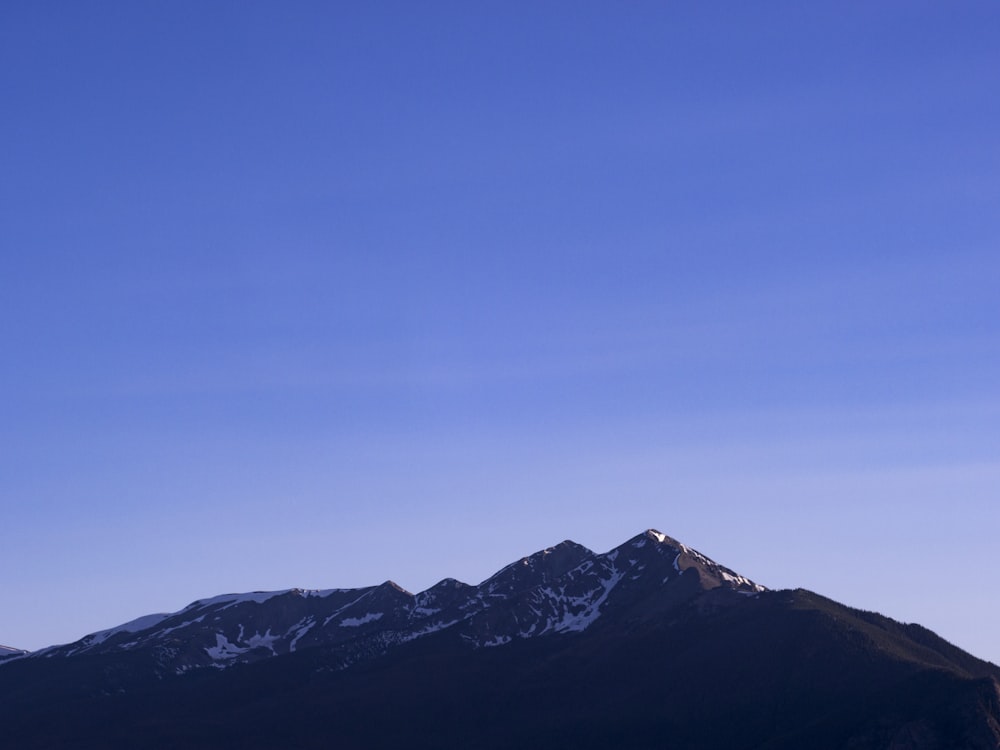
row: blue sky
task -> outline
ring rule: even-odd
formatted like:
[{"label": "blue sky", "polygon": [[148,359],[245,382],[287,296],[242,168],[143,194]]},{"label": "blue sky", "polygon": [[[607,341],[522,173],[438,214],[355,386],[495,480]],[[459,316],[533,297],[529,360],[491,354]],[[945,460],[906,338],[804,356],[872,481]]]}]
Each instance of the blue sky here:
[{"label": "blue sky", "polygon": [[449,575],[475,583],[514,558],[570,537],[601,552],[648,527],[659,528],[769,587],[802,586],[865,609],[924,624],[972,652],[1000,663],[995,541],[1000,519],[1000,60],[997,3],[329,3],[6,3],[0,11],[0,242],[0,567],[3,583],[0,643],[33,649],[216,593],[259,589],[369,585],[390,578],[415,591]]}]

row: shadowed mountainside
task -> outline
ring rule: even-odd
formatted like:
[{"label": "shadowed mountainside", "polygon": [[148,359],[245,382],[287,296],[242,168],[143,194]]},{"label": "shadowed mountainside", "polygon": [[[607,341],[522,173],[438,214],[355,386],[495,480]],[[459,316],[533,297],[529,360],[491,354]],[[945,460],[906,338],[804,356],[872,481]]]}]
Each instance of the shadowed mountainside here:
[{"label": "shadowed mountainside", "polygon": [[[769,591],[652,530],[601,556],[569,541],[511,564],[476,588],[448,580],[417,596],[384,586],[368,588],[369,609],[350,613],[353,624],[305,647],[264,649],[248,658],[207,659],[204,666],[191,666],[198,649],[218,648],[216,635],[238,625],[273,634],[302,614],[291,605],[324,599],[283,592],[233,604],[226,596],[192,611],[200,627],[180,634],[176,655],[164,657],[166,619],[154,620],[144,645],[121,647],[136,640],[136,630],[114,647],[115,632],[0,666],[0,718],[11,747],[44,748],[75,746],[174,748],[391,748],[764,748],[939,749],[1000,747],[1000,669],[958,650],[926,629],[846,607],[807,591]],[[447,626],[428,629],[427,618],[453,618],[456,613],[470,613]],[[263,629],[269,615],[283,624]],[[240,623],[226,619],[241,606]]]}]

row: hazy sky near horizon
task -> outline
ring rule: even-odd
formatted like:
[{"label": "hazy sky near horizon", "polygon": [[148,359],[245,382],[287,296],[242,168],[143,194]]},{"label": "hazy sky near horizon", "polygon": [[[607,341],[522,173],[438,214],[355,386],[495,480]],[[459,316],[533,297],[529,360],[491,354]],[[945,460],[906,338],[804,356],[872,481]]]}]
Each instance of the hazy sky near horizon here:
[{"label": "hazy sky near horizon", "polygon": [[390,578],[415,591],[449,575],[476,583],[515,558],[569,538],[602,552],[653,526],[769,587],[804,586],[849,604],[924,624],[972,653],[1000,663],[1000,598],[996,578],[1000,480],[1000,6],[994,2],[765,3],[271,3],[243,2],[5,2],[0,9],[0,571],[0,643],[31,650],[210,595],[263,588],[364,586]]}]

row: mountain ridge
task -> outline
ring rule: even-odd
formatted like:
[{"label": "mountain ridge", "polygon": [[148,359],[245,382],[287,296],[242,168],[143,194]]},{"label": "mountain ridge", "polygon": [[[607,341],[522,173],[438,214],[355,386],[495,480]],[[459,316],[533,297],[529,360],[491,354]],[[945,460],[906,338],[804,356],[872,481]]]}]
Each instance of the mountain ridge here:
[{"label": "mountain ridge", "polygon": [[197,600],[178,612],[146,616],[47,651],[7,661],[0,669],[0,722],[12,747],[44,750],[84,744],[109,748],[300,748],[410,748],[428,750],[573,747],[630,750],[997,750],[1000,746],[1000,668],[962,651],[925,628],[849,607],[804,589],[769,590],[658,531],[649,530],[602,554],[568,540],[514,561],[476,586],[449,577],[414,595],[391,582],[357,589],[289,590],[220,595]]},{"label": "mountain ridge", "polygon": [[[652,528],[601,554],[569,539],[514,561],[475,586],[449,577],[414,595],[389,579],[378,585],[352,589],[290,589],[216,595],[200,599],[175,612],[144,615],[126,623],[85,635],[72,643],[53,646],[28,654],[27,658],[64,657],[158,647],[161,663],[171,662],[176,673],[208,666],[220,668],[288,653],[303,647],[364,642],[366,638],[382,638],[386,647],[456,626],[463,630],[463,638],[479,647],[498,646],[515,639],[584,630],[598,619],[609,597],[632,597],[657,587],[678,587],[677,600],[694,592],[690,584],[678,584],[688,570],[697,580],[695,588],[721,588],[746,594],[758,593],[766,589]],[[656,586],[645,571],[651,564],[657,571]]]}]

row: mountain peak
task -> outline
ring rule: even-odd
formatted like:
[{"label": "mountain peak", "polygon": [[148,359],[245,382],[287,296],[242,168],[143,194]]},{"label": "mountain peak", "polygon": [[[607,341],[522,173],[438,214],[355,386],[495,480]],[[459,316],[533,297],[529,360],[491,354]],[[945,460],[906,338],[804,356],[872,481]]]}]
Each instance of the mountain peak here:
[{"label": "mountain peak", "polygon": [[641,533],[636,535],[625,542],[621,547],[631,546],[637,548],[645,546],[648,542],[652,542],[656,545],[664,545],[667,547],[678,550],[682,550],[686,549],[685,545],[673,538],[653,528],[649,528]]},{"label": "mountain peak", "polygon": [[412,593],[410,592],[398,584],[394,581],[390,580],[387,580],[378,586],[379,589],[388,589],[393,590],[397,592],[409,595]]},{"label": "mountain peak", "polygon": [[563,549],[569,549],[582,550],[587,552],[591,552],[588,548],[570,539],[566,539],[558,544],[544,550],[542,551],[545,553]]},{"label": "mountain peak", "polygon": [[570,540],[566,540],[554,546],[543,549],[506,566],[485,581],[479,586],[489,595],[500,595],[509,596],[530,588],[545,584],[565,574],[588,559],[594,557],[594,553],[584,546]]},{"label": "mountain peak", "polygon": [[678,542],[672,538],[655,529],[649,528],[643,534],[646,538],[661,544],[668,544],[671,546],[679,546]]}]

